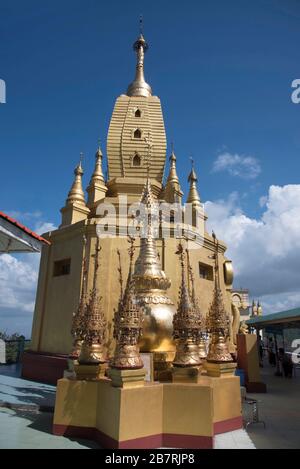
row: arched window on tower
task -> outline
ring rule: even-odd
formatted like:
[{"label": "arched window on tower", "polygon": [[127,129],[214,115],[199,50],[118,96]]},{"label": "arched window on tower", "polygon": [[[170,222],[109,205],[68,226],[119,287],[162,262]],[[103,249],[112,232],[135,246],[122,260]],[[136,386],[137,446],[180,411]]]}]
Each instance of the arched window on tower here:
[{"label": "arched window on tower", "polygon": [[137,139],[141,139],[142,133],[140,129],[136,129],[134,132],[134,138]]},{"label": "arched window on tower", "polygon": [[132,161],[132,166],[138,167],[136,166],[141,166],[141,160],[140,156],[136,153],[133,158]]},{"label": "arched window on tower", "polygon": [[135,117],[140,118],[141,117],[141,113],[140,109],[136,109],[135,113]]}]

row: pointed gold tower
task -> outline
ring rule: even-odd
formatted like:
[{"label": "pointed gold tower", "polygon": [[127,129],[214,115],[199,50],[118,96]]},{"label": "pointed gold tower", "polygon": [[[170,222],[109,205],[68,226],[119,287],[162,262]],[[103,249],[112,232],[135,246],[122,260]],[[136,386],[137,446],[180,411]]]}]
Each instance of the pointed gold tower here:
[{"label": "pointed gold tower", "polygon": [[144,72],[144,57],[145,53],[148,49],[148,45],[141,33],[135,44],[134,42],[133,48],[136,52],[137,56],[136,72],[134,81],[130,84],[127,90],[127,96],[149,97],[153,94],[150,85],[145,81]]},{"label": "pointed gold tower", "polygon": [[207,330],[211,335],[211,336],[207,358],[207,363],[220,364],[233,361],[231,354],[229,352],[226,340],[229,335],[229,317],[226,312],[220,287],[219,270],[219,262],[218,257],[219,255],[218,242],[214,233],[213,234],[215,250],[215,255],[214,253],[215,265],[214,271],[215,281],[213,295],[213,299],[207,317]]},{"label": "pointed gold tower", "polygon": [[179,297],[177,311],[174,317],[173,323],[174,329],[173,335],[176,340],[176,353],[173,362],[173,366],[178,367],[199,367],[201,364],[201,360],[199,356],[198,340],[201,330],[201,323],[198,311],[192,301],[189,293],[186,281],[185,253],[181,244],[179,244],[177,254],[180,254],[181,270],[181,284],[179,292]]},{"label": "pointed gold tower", "polygon": [[151,180],[152,190],[156,196],[161,193],[166,155],[166,137],[163,117],[160,100],[157,96],[153,96],[150,85],[145,81],[144,72],[144,56],[149,47],[141,33],[133,47],[137,55],[136,73],[134,81],[128,86],[127,95],[123,94],[117,98],[110,123],[107,141],[107,153],[109,172],[108,195],[113,197],[124,193],[138,201],[147,177],[147,165],[148,145],[147,140],[151,140],[152,144],[151,165],[149,176]]},{"label": "pointed gold tower", "polygon": [[158,227],[159,223],[158,218],[159,217],[157,203],[154,198],[152,191],[150,179],[147,179],[140,202],[145,213],[141,228],[140,251],[136,262],[133,276],[135,284],[137,299],[144,307],[144,317],[143,334],[140,345],[141,351],[153,352],[168,351],[174,350],[174,345],[172,339],[172,325],[174,310],[175,312],[173,303],[167,295],[166,291],[170,287],[171,282],[162,269],[156,246],[155,231]]},{"label": "pointed gold tower", "polygon": [[79,163],[76,167],[74,171],[75,178],[67,197],[65,206],[61,210],[62,218],[62,222],[60,227],[76,223],[77,222],[86,219],[90,211],[86,204],[85,199],[84,192],[82,186],[82,181],[83,171],[81,162],[81,158]]},{"label": "pointed gold tower", "polygon": [[193,167],[188,177],[188,181],[190,185],[189,194],[188,193],[187,203],[189,203],[193,205],[194,206],[200,207],[201,206],[201,202],[197,187],[197,181],[198,181],[196,173]]},{"label": "pointed gold tower", "polygon": [[195,286],[195,282],[194,273],[191,265],[189,251],[190,250],[186,249],[187,260],[188,278],[189,291],[191,300],[194,307],[197,313],[200,326],[195,332],[195,340],[198,346],[199,359],[205,360],[207,356],[206,344],[205,337],[206,328],[205,323],[205,318],[201,311],[198,299],[196,296]]},{"label": "pointed gold tower", "polygon": [[87,206],[91,209],[93,209],[98,201],[104,199],[107,189],[103,173],[102,166],[103,155],[99,143],[99,146],[95,155],[95,159],[96,159],[94,171],[91,178],[88,188],[87,187],[88,199]]},{"label": "pointed gold tower", "polygon": [[173,149],[171,155],[169,159],[170,165],[169,173],[166,185],[164,191],[164,196],[165,200],[169,203],[181,203],[183,193],[180,186],[179,179],[177,174],[176,165],[176,157]]}]

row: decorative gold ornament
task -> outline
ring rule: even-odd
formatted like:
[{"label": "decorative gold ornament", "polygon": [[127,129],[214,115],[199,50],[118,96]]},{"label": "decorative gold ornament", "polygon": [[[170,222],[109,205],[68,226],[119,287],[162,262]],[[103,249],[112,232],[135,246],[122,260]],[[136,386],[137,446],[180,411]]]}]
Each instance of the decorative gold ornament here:
[{"label": "decorative gold ornament", "polygon": [[148,45],[141,33],[135,44],[134,42],[133,48],[136,52],[137,56],[136,73],[134,81],[130,84],[127,90],[127,96],[138,96],[149,97],[153,94],[150,85],[145,81],[144,72],[144,57],[145,53],[148,49]]},{"label": "decorative gold ornament", "polygon": [[71,334],[73,338],[73,344],[72,351],[70,355],[70,359],[76,359],[79,357],[84,336],[84,324],[86,312],[87,304],[87,262],[86,247],[87,241],[86,236],[83,236],[83,250],[82,273],[82,281],[81,292],[78,306],[76,310],[73,314],[72,326],[71,330]]},{"label": "decorative gold ornament", "polygon": [[193,270],[190,262],[189,251],[190,250],[186,249],[187,260],[188,276],[188,288],[191,300],[198,315],[199,325],[200,323],[200,328],[195,330],[195,340],[198,346],[199,358],[205,361],[207,355],[205,336],[206,331],[205,326],[205,318],[201,311],[198,299],[197,299],[195,291],[195,283]]},{"label": "decorative gold ornament", "polygon": [[[125,291],[123,296],[123,286],[121,265],[119,268],[119,274],[121,293],[118,308],[115,312],[114,321],[114,331],[113,335],[116,340],[116,345],[114,355],[110,363],[110,368],[123,369],[138,369],[143,368],[143,363],[139,353],[139,340],[142,332],[143,312],[141,307],[137,301],[134,292],[134,282],[132,274],[133,266],[134,244],[134,240],[130,237],[130,245],[129,252],[130,260],[129,271]],[[118,252],[119,260],[121,254]]]},{"label": "decorative gold ornament", "polygon": [[75,178],[67,197],[66,204],[72,204],[75,202],[81,204],[85,206],[85,197],[84,192],[82,186],[82,177],[84,173],[83,170],[82,165],[82,161],[83,155],[81,152],[80,157],[80,161],[78,165],[76,167],[74,171]]},{"label": "decorative gold ornament", "polygon": [[136,261],[133,277],[135,285],[136,297],[140,304],[144,309],[144,314],[143,333],[140,343],[140,348],[142,352],[163,351],[170,351],[174,350],[174,344],[172,338],[172,323],[175,310],[174,305],[170,298],[166,295],[166,290],[170,287],[171,283],[162,269],[156,246],[155,233],[155,229],[159,224],[158,205],[154,198],[151,187],[151,183],[148,175],[143,191],[141,199],[141,203],[144,210],[144,220],[141,227],[140,250],[139,255]]},{"label": "decorative gold ornament", "polygon": [[220,287],[218,252],[218,242],[214,233],[213,234],[215,252],[213,257],[215,260],[215,282],[213,296],[213,300],[210,307],[207,318],[207,331],[211,333],[211,338],[207,358],[207,362],[215,363],[232,362],[232,357],[228,350],[228,347],[226,343],[226,338],[229,334],[229,318],[226,312],[223,301],[222,294]]},{"label": "decorative gold ornament", "polygon": [[96,246],[94,270],[93,287],[91,291],[89,300],[87,304],[83,329],[83,341],[79,361],[80,364],[95,364],[104,363],[106,359],[104,348],[104,344],[106,335],[106,322],[101,305],[101,296],[99,296],[97,286],[98,280],[99,258],[99,254],[101,250],[100,245],[99,237],[97,237]]},{"label": "decorative gold ornament", "polygon": [[173,334],[174,338],[176,341],[176,353],[173,362],[173,366],[178,367],[186,367],[201,366],[201,361],[199,355],[199,350],[197,342],[201,329],[201,324],[199,316],[199,312],[191,300],[189,292],[186,284],[185,271],[185,254],[181,243],[179,244],[177,254],[180,254],[181,266],[181,286],[179,292],[179,300],[176,314],[174,315],[173,324],[174,329]]}]

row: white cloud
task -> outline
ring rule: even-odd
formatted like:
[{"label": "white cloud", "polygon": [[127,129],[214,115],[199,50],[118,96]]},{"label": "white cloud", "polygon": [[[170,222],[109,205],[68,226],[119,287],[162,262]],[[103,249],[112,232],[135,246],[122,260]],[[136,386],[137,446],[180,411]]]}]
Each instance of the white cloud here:
[{"label": "white cloud", "polygon": [[228,248],[227,255],[233,260],[235,272],[235,286],[249,288],[252,295],[266,300],[266,307],[271,311],[300,306],[300,186],[300,185],[287,185],[282,187],[276,186],[271,186],[267,196],[264,201],[265,210],[259,219],[248,217],[240,208],[238,204],[238,197],[236,193],[231,194],[227,200],[219,200],[215,202],[209,202],[205,204],[208,217],[208,229],[214,229],[217,235],[227,243]]},{"label": "white cloud", "polygon": [[[26,253],[22,254],[0,254],[0,331],[4,330],[10,333],[17,332],[25,334],[30,337],[32,318],[34,308],[40,258],[40,254],[36,253]],[[41,219],[37,219],[39,211],[31,214],[24,214],[18,213],[18,220],[26,218],[34,219],[34,223],[33,230],[40,234],[57,229],[52,222],[46,222]]]},{"label": "white cloud", "polygon": [[242,155],[236,154],[232,154],[228,152],[224,152],[219,155],[214,162],[213,165],[212,171],[215,172],[227,171],[230,175],[241,178],[246,179],[256,179],[261,172],[261,168],[258,160],[251,156]]},{"label": "white cloud", "polygon": [[50,232],[56,230],[57,228],[54,224],[50,222],[45,222],[41,221],[37,223],[36,223],[34,231],[38,234],[41,235],[47,232]]}]

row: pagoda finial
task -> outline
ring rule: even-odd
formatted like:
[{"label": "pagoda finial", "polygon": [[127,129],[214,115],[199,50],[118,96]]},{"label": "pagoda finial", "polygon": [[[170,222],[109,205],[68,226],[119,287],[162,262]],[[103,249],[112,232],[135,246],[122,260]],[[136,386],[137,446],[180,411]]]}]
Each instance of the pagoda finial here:
[{"label": "pagoda finial", "polygon": [[104,183],[104,177],[102,167],[102,162],[103,156],[100,145],[100,139],[98,139],[98,147],[95,156],[96,161],[95,166],[94,172],[93,172],[91,180],[91,183],[97,181],[99,184],[99,182]]},{"label": "pagoda finial", "polygon": [[172,141],[171,146],[171,154],[169,158],[170,166],[169,172],[165,188],[165,193],[164,191],[166,201],[170,203],[181,202],[181,200],[183,193],[180,186],[179,179],[177,174],[176,163],[176,156],[174,152],[174,145]]},{"label": "pagoda finial", "polygon": [[138,38],[134,43],[133,48],[136,52],[137,56],[136,73],[134,81],[130,84],[127,90],[127,96],[139,96],[148,97],[152,95],[152,91],[150,85],[145,81],[144,72],[144,57],[145,53],[148,49],[148,45],[144,38],[143,33],[143,19],[141,14],[140,19],[140,34]]},{"label": "pagoda finial", "polygon": [[80,155],[80,159],[79,162],[74,171],[75,178],[71,188],[68,194],[68,197],[66,203],[68,205],[77,202],[83,205],[85,205],[85,201],[84,192],[82,186],[82,177],[84,173],[82,166],[83,154],[81,151]]},{"label": "pagoda finial", "polygon": [[188,181],[190,184],[190,188],[187,200],[187,203],[191,203],[194,205],[200,206],[201,202],[197,187],[197,183],[198,179],[196,173],[194,169],[194,161],[192,157],[191,156],[191,161],[192,167],[191,171],[188,177]]},{"label": "pagoda finial", "polygon": [[100,145],[100,139],[98,139],[98,147],[95,156],[95,165],[94,169],[89,185],[87,189],[88,195],[88,201],[87,205],[92,208],[98,201],[104,198],[107,190],[103,173],[102,166],[103,156]]}]

